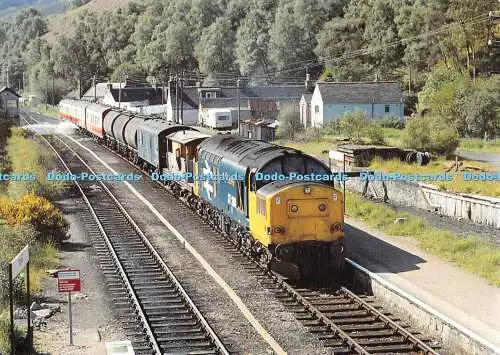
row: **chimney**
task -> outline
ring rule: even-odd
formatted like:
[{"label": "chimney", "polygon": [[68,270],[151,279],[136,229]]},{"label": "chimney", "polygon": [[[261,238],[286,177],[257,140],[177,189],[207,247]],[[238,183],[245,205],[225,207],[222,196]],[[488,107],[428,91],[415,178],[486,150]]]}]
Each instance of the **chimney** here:
[{"label": "chimney", "polygon": [[201,82],[197,81],[196,83],[196,87],[199,88],[201,87]]},{"label": "chimney", "polygon": [[305,87],[307,91],[310,87],[310,75],[308,72],[306,75],[305,86]]}]

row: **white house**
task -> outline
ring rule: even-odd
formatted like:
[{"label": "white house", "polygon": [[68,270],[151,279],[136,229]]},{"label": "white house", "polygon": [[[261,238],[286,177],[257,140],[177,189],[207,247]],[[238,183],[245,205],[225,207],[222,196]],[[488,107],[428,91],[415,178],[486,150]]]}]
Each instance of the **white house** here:
[{"label": "white house", "polygon": [[168,89],[167,99],[166,103],[167,107],[166,112],[166,117],[168,121],[181,123],[188,125],[194,125],[198,123],[199,105],[199,87],[189,87],[184,87],[182,91],[179,88],[179,95],[176,95],[175,86]]},{"label": "white house", "polygon": [[163,94],[163,90],[160,88],[146,87],[129,87],[114,89],[116,88],[108,87],[108,91],[101,102],[105,105],[119,108],[130,111],[148,115],[155,114],[162,115],[166,114],[167,106]]},{"label": "white house", "polygon": [[303,94],[301,99],[299,103],[300,111],[300,120],[301,124],[304,128],[308,128],[311,127],[311,101],[313,94],[309,94],[305,93],[307,94]]},{"label": "white house", "polygon": [[403,94],[398,82],[379,81],[375,82],[317,82],[311,99],[310,110],[311,121],[313,127],[322,127],[330,121],[338,119],[345,113],[358,109],[366,111],[369,117],[373,119],[388,117],[397,117],[404,120],[404,113]]},{"label": "white house", "polygon": [[111,88],[118,89],[127,87],[127,82],[123,83],[97,83],[87,90],[81,98],[81,100],[86,101],[99,103],[103,103],[104,98]]}]

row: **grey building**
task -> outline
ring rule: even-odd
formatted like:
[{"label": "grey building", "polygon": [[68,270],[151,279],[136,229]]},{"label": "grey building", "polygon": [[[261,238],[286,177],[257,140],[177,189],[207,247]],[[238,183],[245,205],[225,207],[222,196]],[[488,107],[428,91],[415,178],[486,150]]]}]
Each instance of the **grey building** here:
[{"label": "grey building", "polygon": [[11,89],[7,87],[5,87],[0,90],[0,115],[4,118],[19,118],[19,99],[21,96]]}]

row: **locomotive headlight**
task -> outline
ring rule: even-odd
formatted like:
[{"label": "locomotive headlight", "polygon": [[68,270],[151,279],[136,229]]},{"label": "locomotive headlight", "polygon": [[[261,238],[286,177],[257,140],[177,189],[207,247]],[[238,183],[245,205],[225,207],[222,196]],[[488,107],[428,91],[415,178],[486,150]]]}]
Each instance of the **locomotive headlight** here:
[{"label": "locomotive headlight", "polygon": [[319,206],[319,210],[322,212],[326,211],[327,206],[325,205],[327,204],[321,203]]},{"label": "locomotive headlight", "polygon": [[335,232],[339,232],[343,231],[343,228],[341,223],[335,223],[330,226],[330,230],[333,234]]},{"label": "locomotive headlight", "polygon": [[291,211],[291,212],[295,213],[298,212],[299,208],[297,205],[292,205],[290,209]]},{"label": "locomotive headlight", "polygon": [[310,194],[311,192],[311,190],[309,186],[305,186],[307,187],[304,187],[304,193],[306,194]]},{"label": "locomotive headlight", "polygon": [[285,228],[282,226],[278,226],[274,228],[274,232],[277,233],[283,233],[285,232]]}]

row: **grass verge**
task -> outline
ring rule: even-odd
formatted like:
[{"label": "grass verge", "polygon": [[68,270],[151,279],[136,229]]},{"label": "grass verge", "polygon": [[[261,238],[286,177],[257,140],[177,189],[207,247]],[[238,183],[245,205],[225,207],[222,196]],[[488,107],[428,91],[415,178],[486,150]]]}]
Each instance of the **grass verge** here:
[{"label": "grass verge", "polygon": [[[500,287],[500,248],[495,244],[474,235],[460,236],[451,231],[428,227],[428,223],[423,219],[405,212],[399,212],[390,207],[365,200],[353,193],[347,193],[346,200],[346,214],[362,220],[372,227],[379,229],[391,236],[406,236],[411,237],[419,241],[420,246],[428,252],[448,261],[453,262],[459,266],[485,279],[495,286]],[[401,224],[394,224],[394,220],[401,217],[407,219]]]},{"label": "grass verge", "polygon": [[[495,181],[472,181],[464,180],[464,176],[463,172],[449,172],[454,176],[454,180],[450,181],[443,181],[429,182],[429,184],[434,185],[443,190],[460,193],[475,194],[496,197],[500,197],[500,184]],[[442,159],[434,160],[425,166],[411,165],[397,159],[386,161],[379,159],[374,159],[370,165],[370,169],[377,171],[392,172],[398,172],[402,174],[442,174],[453,162]],[[470,165],[494,172],[497,169],[485,163],[475,162],[465,162],[465,165]],[[478,175],[478,172],[473,173]]]},{"label": "grass verge", "polygon": [[463,150],[476,152],[483,153],[500,153],[500,139],[496,139],[487,141],[477,138],[462,138],[459,145],[458,149]]}]

